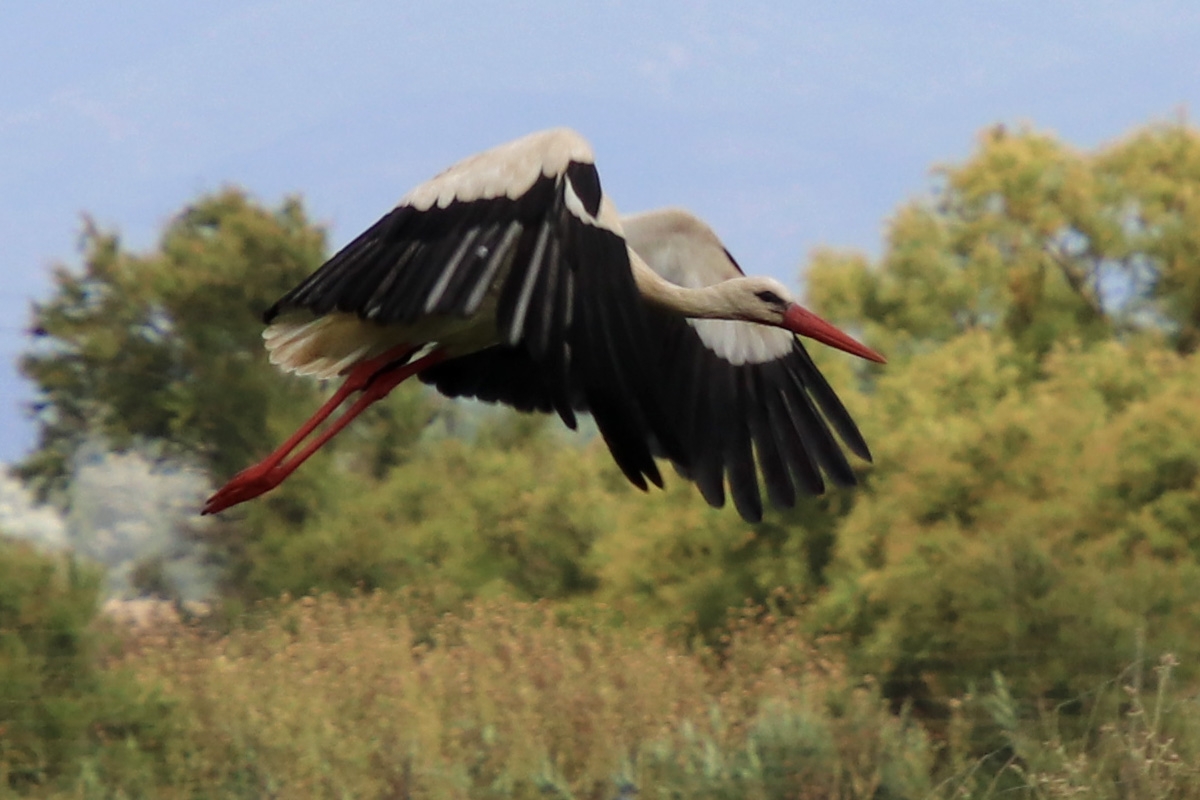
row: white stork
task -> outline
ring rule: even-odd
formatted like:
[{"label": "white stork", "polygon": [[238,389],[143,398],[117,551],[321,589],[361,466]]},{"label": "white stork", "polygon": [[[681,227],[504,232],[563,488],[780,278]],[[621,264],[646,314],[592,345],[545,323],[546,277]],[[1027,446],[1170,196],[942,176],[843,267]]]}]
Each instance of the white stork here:
[{"label": "white stork", "polygon": [[[576,411],[589,411],[623,474],[642,489],[663,483],[654,456],[669,458],[714,507],[724,505],[726,481],[740,515],[753,522],[762,517],[758,470],[776,507],[792,507],[797,492],[821,493],[824,473],[836,484],[853,485],[856,477],[829,427],[852,452],[870,461],[870,451],[850,416],[794,334],[805,336],[881,364],[883,357],[797,304],[779,281],[745,276],[709,226],[683,210],[659,210],[620,219],[601,187],[591,148],[575,131],[557,129],[529,135],[464,160],[408,193],[396,207],[266,311],[264,339],[272,362],[285,370],[322,379],[346,375],[341,388],[283,445],[259,464],[238,474],[208,500],[202,513],[215,513],[271,490],[352,419],[413,374],[445,394],[505,403],[523,411],[554,411],[573,429]],[[322,422],[354,394],[360,395],[339,418],[297,451]]]}]

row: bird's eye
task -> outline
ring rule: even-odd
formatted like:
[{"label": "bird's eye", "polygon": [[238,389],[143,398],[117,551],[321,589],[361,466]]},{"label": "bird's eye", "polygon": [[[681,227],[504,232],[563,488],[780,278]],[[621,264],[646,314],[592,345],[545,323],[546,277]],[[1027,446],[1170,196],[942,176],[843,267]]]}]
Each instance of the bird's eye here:
[{"label": "bird's eye", "polygon": [[765,290],[756,292],[756,296],[763,301],[775,305],[783,305],[784,303],[783,299],[773,292],[769,290]]}]

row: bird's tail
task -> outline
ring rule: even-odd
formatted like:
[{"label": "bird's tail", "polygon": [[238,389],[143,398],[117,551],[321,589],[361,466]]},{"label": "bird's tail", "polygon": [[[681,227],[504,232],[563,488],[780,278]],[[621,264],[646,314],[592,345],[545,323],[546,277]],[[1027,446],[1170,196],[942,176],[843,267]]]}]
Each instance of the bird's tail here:
[{"label": "bird's tail", "polygon": [[390,340],[386,328],[361,320],[356,315],[335,313],[314,318],[305,311],[278,317],[262,334],[270,362],[286,372],[326,379],[344,374],[359,362],[380,354],[403,342]]}]

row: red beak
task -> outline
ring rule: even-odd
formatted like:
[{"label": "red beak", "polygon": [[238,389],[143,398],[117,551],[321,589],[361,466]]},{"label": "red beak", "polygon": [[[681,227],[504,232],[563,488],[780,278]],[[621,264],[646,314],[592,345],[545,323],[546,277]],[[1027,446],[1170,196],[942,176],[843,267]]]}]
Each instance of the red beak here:
[{"label": "red beak", "polygon": [[882,355],[859,342],[830,323],[797,304],[792,304],[785,312],[782,327],[796,334],[807,337],[865,359],[883,364],[887,361]]}]

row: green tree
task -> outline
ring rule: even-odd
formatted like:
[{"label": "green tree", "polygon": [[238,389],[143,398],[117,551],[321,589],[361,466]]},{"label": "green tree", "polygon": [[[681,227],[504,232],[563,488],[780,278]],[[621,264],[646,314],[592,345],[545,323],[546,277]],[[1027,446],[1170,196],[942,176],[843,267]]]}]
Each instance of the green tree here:
[{"label": "green tree", "polygon": [[102,668],[103,642],[96,622],[101,575],[71,560],[41,554],[28,545],[0,537],[0,732],[0,779],[6,791],[30,791],[39,786],[75,783],[86,770],[102,781],[125,781],[138,792],[152,790],[157,771],[166,767],[164,752],[176,731],[170,718],[171,706],[155,692],[139,686],[129,673]]},{"label": "green tree", "polygon": [[71,456],[83,441],[96,436],[119,450],[138,442],[154,442],[168,454],[194,457],[216,477],[229,476],[266,452],[292,415],[280,410],[311,405],[318,398],[313,384],[286,380],[267,365],[261,342],[261,311],[322,261],[325,236],[308,222],[299,201],[289,200],[273,211],[259,207],[238,191],[229,190],[204,198],[178,215],[167,227],[156,250],[146,254],[127,253],[116,234],[102,231],[88,220],[82,238],[82,270],[59,266],[54,273],[55,292],[49,301],[34,304],[32,329],[36,341],[21,361],[22,372],[38,386],[39,447],[16,470],[43,496],[69,478]]},{"label": "green tree", "polygon": [[1194,224],[1200,190],[1200,134],[1184,125],[1156,125],[1092,153],[1081,153],[1044,134],[989,129],[968,161],[941,169],[934,197],[905,205],[892,220],[885,252],[877,264],[851,254],[819,253],[810,274],[811,296],[829,316],[864,326],[870,340],[893,359],[886,370],[863,372],[870,410],[861,419],[877,460],[838,531],[828,590],[813,610],[813,629],[843,634],[855,666],[885,678],[894,696],[923,698],[937,705],[999,670],[1009,676],[1018,696],[1079,696],[1131,662],[1138,630],[1144,632],[1149,652],[1197,653],[1190,632],[1200,620],[1200,462],[1195,334],[1200,287],[1200,225]]},{"label": "green tree", "polygon": [[1075,347],[1056,348],[1047,358],[1044,379],[1022,385],[1014,347],[979,333],[964,336],[880,380],[871,427],[878,431],[879,466],[839,531],[838,554],[818,618],[827,629],[849,634],[856,667],[886,677],[894,693],[944,701],[999,670],[1009,676],[1019,696],[1077,697],[1134,661],[1137,633],[1143,631],[1150,653],[1175,652],[1189,665],[1200,658],[1193,633],[1200,621],[1200,414],[1200,362],[1147,346],[1129,346],[1114,342],[1085,351]]},{"label": "green tree", "polygon": [[1148,328],[1165,332],[1182,353],[1196,348],[1200,320],[1200,284],[1196,266],[1200,248],[1200,132],[1181,124],[1151,126],[1094,153],[1081,152],[1046,134],[996,126],[982,134],[976,152],[965,163],[939,168],[933,195],[904,205],[891,220],[885,254],[877,265],[857,254],[819,251],[807,276],[812,301],[835,318],[866,326],[871,339],[892,356],[922,349],[980,327],[1014,340],[1021,352],[1040,358],[1058,341],[1074,338],[1090,343]]},{"label": "green tree", "polygon": [[[261,311],[320,264],[325,256],[325,234],[309,221],[300,202],[292,198],[269,210],[233,189],[201,198],[170,221],[153,251],[128,253],[117,235],[84,225],[81,269],[55,268],[53,297],[33,305],[33,344],[21,360],[21,371],[38,386],[39,446],[15,470],[46,500],[70,481],[74,453],[89,439],[120,451],[135,445],[152,454],[198,462],[217,484],[266,455],[320,404],[323,392],[316,382],[285,375],[268,364],[262,341]],[[429,420],[433,406],[427,393],[411,386],[374,409],[277,491],[242,513],[218,521],[206,529],[207,540],[227,567],[227,588],[241,593],[243,580],[255,567],[246,561],[271,527],[295,527],[320,507],[338,501],[339,474],[347,470],[373,480],[404,459]]]},{"label": "green tree", "polygon": [[1200,133],[1182,124],[1147,128],[1097,156],[1100,168],[1126,189],[1124,224],[1129,244],[1125,267],[1149,310],[1164,324],[1177,351],[1189,353],[1200,347]]}]

